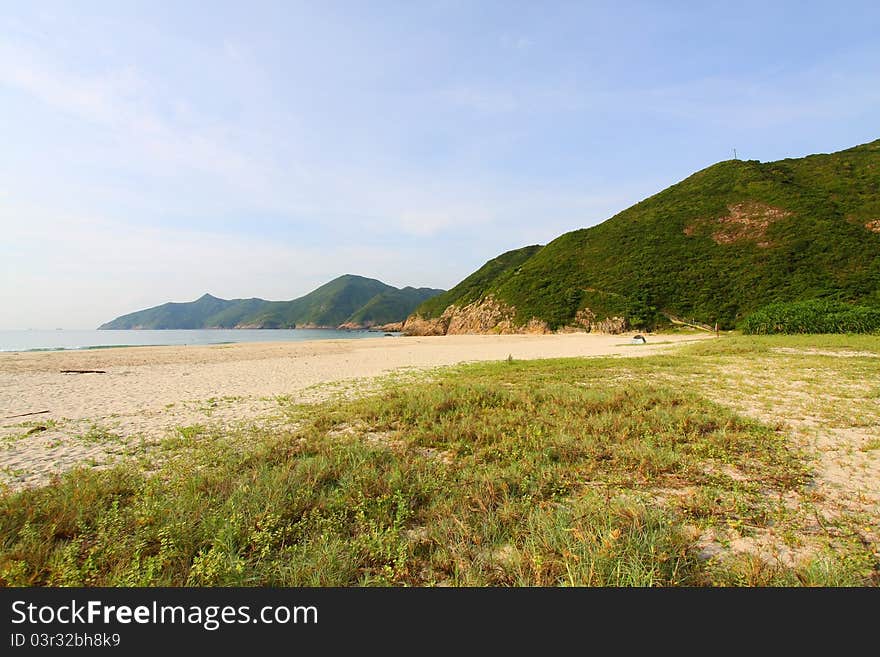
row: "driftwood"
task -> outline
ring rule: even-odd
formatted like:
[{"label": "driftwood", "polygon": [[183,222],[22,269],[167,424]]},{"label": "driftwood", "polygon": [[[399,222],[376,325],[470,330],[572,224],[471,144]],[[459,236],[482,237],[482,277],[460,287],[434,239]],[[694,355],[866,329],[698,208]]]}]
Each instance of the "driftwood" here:
[{"label": "driftwood", "polygon": [[60,370],[61,373],[78,373],[82,374],[87,373],[107,373],[103,370],[92,370],[70,369],[66,369],[64,370]]},{"label": "driftwood", "polygon": [[41,414],[50,413],[50,410],[40,410],[42,411],[31,412],[4,417],[3,419],[11,419],[15,418]]},{"label": "driftwood", "polygon": [[687,320],[668,313],[663,312],[662,314],[670,320],[673,324],[682,325],[709,332],[717,332],[717,322],[715,329],[709,325],[700,323],[694,320],[688,321]]}]

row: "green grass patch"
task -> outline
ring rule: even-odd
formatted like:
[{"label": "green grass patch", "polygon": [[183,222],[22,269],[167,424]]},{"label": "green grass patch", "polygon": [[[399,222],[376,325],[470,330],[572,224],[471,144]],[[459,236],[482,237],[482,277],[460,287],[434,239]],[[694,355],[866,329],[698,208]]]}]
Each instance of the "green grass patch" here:
[{"label": "green grass patch", "polygon": [[114,433],[108,428],[96,424],[92,424],[87,431],[75,437],[81,441],[87,443],[95,443],[99,444],[111,442],[117,442],[121,440],[120,436]]}]

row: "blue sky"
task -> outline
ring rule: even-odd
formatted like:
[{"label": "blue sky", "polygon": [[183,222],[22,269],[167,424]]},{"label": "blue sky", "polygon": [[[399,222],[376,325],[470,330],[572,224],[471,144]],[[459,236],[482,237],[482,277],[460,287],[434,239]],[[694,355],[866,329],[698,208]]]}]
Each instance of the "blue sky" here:
[{"label": "blue sky", "polygon": [[510,248],[549,241],[566,231],[594,224],[737,150],[741,158],[767,160],[838,150],[880,137],[880,9],[876,2],[765,2],[394,2],[226,3],[166,2],[0,3],[0,328],[89,328],[126,312],[171,300],[192,300],[206,291],[221,297],[293,298],[342,273],[357,273],[397,285],[450,287],[490,258]]}]

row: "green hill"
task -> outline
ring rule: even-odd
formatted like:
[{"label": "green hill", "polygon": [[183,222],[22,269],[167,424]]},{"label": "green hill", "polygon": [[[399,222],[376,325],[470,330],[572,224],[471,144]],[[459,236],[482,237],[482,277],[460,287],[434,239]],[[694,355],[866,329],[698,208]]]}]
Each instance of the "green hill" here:
[{"label": "green hill", "polygon": [[228,328],[234,327],[245,321],[263,308],[267,302],[265,300],[257,298],[251,298],[249,299],[238,299],[225,302],[229,304],[225,309],[208,317],[205,321],[205,326]]},{"label": "green hill", "polygon": [[171,302],[145,310],[124,315],[100,326],[99,329],[163,329],[167,328],[186,329],[194,329],[217,326],[226,326],[221,318],[236,317],[242,314],[240,310],[251,306],[252,302],[266,303],[259,299],[249,300],[238,299],[232,300],[220,299],[206,294],[195,301],[182,303]]},{"label": "green hill", "polygon": [[880,140],[836,153],[770,162],[730,160],[718,163],[629,208],[596,226],[567,233],[534,252],[514,267],[505,267],[498,262],[526,250],[511,252],[493,260],[451,290],[421,305],[414,314],[424,319],[437,318],[450,306],[489,297],[510,307],[521,326],[534,317],[544,321],[551,330],[576,323],[576,315],[588,309],[597,318],[626,315],[634,325],[650,325],[666,313],[733,328],[747,314],[770,303],[819,298],[880,307]]},{"label": "green hill", "polygon": [[344,275],[325,284],[306,295],[295,300],[284,302],[270,302],[259,312],[241,323],[244,325],[253,325],[260,328],[314,327],[335,327],[347,321],[351,315],[380,293],[396,289],[377,280],[351,275]]},{"label": "green hill", "polygon": [[[207,294],[195,301],[184,303],[168,303],[152,308],[124,315],[100,326],[99,329],[190,329],[213,328],[280,328],[309,327],[334,328],[340,325],[365,326],[402,321],[420,303],[441,290],[405,288],[398,289],[376,280],[347,274],[333,280],[302,297],[289,301],[268,301],[256,298],[227,300],[217,298]],[[375,321],[360,321],[361,316]]]},{"label": "green hill", "polygon": [[453,288],[426,301],[419,306],[417,312],[421,315],[427,317],[437,317],[450,305],[464,306],[483,297],[487,292],[497,288],[510,277],[516,274],[521,265],[541,249],[540,244],[509,251],[489,261]]},{"label": "green hill", "polygon": [[427,300],[444,292],[443,290],[428,288],[414,288],[409,286],[404,288],[387,290],[376,295],[363,306],[351,315],[347,321],[353,324],[367,327],[399,322],[406,318],[414,309]]}]

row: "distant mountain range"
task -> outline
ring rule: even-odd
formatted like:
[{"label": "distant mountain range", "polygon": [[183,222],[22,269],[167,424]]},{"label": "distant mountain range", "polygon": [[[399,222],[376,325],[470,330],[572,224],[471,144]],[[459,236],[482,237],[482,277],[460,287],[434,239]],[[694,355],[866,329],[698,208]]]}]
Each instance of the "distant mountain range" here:
[{"label": "distant mountain range", "polygon": [[289,301],[269,301],[257,298],[225,300],[206,294],[193,302],[169,303],[124,315],[102,325],[98,329],[194,329],[217,328],[362,328],[382,327],[395,328],[422,302],[444,291],[438,289],[406,287],[399,289],[377,280],[354,275],[346,274],[331,281],[302,297]]},{"label": "distant mountain range", "polygon": [[676,317],[724,328],[734,328],[750,313],[770,303],[822,299],[880,307],[880,140],[838,152],[772,162],[731,160],[717,163],[642,201],[594,227],[566,233],[544,246],[529,246],[498,256],[448,291],[427,300],[407,320],[403,331],[410,334],[502,332],[540,332],[570,329],[608,331],[649,327]]}]

